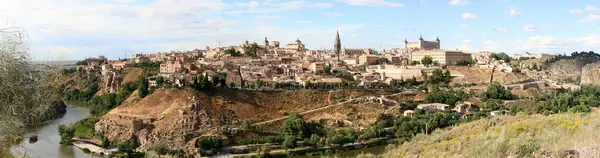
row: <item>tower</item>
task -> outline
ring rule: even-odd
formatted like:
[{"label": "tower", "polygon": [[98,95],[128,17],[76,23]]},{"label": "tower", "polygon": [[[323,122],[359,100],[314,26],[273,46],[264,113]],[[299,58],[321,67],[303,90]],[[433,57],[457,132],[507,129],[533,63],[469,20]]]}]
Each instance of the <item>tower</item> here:
[{"label": "tower", "polygon": [[425,44],[423,37],[422,39],[422,34],[419,39],[420,48],[423,48],[424,46],[424,42]]},{"label": "tower", "polygon": [[407,46],[408,42],[406,38],[405,39],[404,44],[404,48],[407,49]]},{"label": "tower", "polygon": [[268,42],[267,37],[265,37],[264,44],[265,47],[268,47],[269,45],[269,40]]},{"label": "tower", "polygon": [[334,52],[336,55],[338,59],[338,61],[340,61],[341,47],[341,41],[339,35],[339,31],[336,31],[336,38],[334,44]]},{"label": "tower", "polygon": [[437,45],[437,49],[441,49],[440,45],[441,47],[439,36],[436,38]]}]

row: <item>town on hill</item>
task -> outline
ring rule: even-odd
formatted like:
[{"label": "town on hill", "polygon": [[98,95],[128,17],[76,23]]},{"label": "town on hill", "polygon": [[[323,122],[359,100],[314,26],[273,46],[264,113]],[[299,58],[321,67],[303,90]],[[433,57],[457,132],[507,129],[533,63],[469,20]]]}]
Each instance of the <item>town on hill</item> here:
[{"label": "town on hill", "polygon": [[[327,155],[374,147],[383,149],[386,144],[400,144],[410,141],[416,134],[428,134],[433,131],[477,120],[521,114],[551,114],[566,111],[589,112],[591,107],[595,107],[597,98],[585,98],[597,93],[593,78],[598,72],[588,67],[600,59],[600,55],[593,52],[575,52],[569,55],[534,54],[528,53],[511,55],[492,52],[467,53],[461,51],[440,49],[440,40],[426,41],[421,38],[416,42],[404,41],[406,48],[377,51],[370,49],[354,49],[342,48],[338,32],[333,43],[335,50],[307,50],[300,40],[281,47],[278,41],[269,42],[266,37],[263,44],[244,42],[238,46],[221,47],[202,50],[161,52],[150,54],[137,54],[125,59],[110,60],[103,56],[81,60],[74,67],[61,70],[64,91],[63,99],[69,103],[79,104],[93,109],[90,117],[64,129],[72,130],[72,134],[64,134],[65,145],[72,144],[85,150],[115,156],[146,154],[185,156],[228,156],[247,157],[303,155]],[[550,96],[563,94],[582,104],[566,105]],[[574,69],[567,73],[563,69]]]}]

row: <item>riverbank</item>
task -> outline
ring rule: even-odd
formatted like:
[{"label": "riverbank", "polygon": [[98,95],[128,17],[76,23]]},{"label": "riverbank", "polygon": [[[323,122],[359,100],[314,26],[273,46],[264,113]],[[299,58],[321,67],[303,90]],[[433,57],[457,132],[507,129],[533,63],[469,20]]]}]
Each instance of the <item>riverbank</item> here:
[{"label": "riverbank", "polygon": [[120,151],[116,148],[104,148],[99,146],[98,144],[102,142],[101,141],[93,139],[87,138],[77,138],[77,137],[72,139],[73,141],[73,146],[74,146],[80,149],[85,152],[89,151],[90,152],[96,154],[110,156]]},{"label": "riverbank", "polygon": [[47,121],[44,125],[39,128],[31,129],[23,135],[38,135],[38,141],[34,143],[31,143],[26,139],[22,141],[18,144],[11,147],[11,152],[15,155],[22,155],[26,154],[27,156],[36,158],[39,157],[50,157],[73,158],[84,158],[93,157],[92,155],[84,153],[83,151],[73,146],[63,146],[59,144],[61,139],[57,129],[60,124],[67,124],[65,125],[73,124],[80,120],[87,118],[90,114],[90,110],[86,108],[77,106],[67,103],[66,106],[66,112],[63,116],[56,119]]},{"label": "riverbank", "polygon": [[[343,153],[347,156],[353,155],[355,156],[361,153],[360,150],[369,148],[374,147],[378,147],[378,149],[383,149],[389,144],[393,143],[393,139],[390,137],[386,138],[377,138],[366,141],[359,142],[347,144],[342,146],[332,146],[310,147],[306,146],[302,147],[298,147],[293,149],[282,149],[281,145],[265,144],[259,145],[255,145],[235,146],[229,147],[222,149],[229,152],[228,154],[221,154],[214,157],[233,157],[240,158],[255,157],[267,154],[272,157],[280,158],[287,157],[297,157],[297,158],[309,156],[323,156],[330,155],[332,156]],[[255,152],[242,154],[243,151],[253,151]],[[383,153],[383,150],[376,150],[380,152],[371,154],[379,154]],[[297,144],[302,144],[302,142],[298,142]],[[352,153],[346,153],[347,152],[354,152]],[[233,153],[239,153],[237,154],[231,154]]]}]

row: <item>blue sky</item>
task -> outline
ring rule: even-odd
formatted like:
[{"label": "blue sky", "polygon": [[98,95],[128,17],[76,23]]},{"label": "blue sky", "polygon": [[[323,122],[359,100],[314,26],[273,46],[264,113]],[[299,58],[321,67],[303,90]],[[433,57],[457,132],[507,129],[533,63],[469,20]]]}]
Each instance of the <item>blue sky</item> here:
[{"label": "blue sky", "polygon": [[123,57],[126,53],[152,53],[161,51],[182,50],[217,46],[219,40],[222,46],[241,44],[245,40],[260,42],[266,37],[271,41],[279,41],[283,44],[291,43],[297,38],[303,41],[309,49],[332,48],[336,30],[340,31],[343,48],[373,48],[377,49],[402,48],[404,39],[415,42],[421,34],[425,40],[433,40],[439,36],[443,49],[460,49],[470,52],[489,51],[513,53],[531,52],[556,53],[568,53],[574,51],[600,50],[600,2],[596,0],[429,0],[302,0],[293,1],[273,0],[260,1],[198,0],[10,0],[0,1],[0,20],[6,23],[4,27],[21,27],[27,30],[29,44],[36,60],[79,59],[90,56],[105,55],[111,58]]}]

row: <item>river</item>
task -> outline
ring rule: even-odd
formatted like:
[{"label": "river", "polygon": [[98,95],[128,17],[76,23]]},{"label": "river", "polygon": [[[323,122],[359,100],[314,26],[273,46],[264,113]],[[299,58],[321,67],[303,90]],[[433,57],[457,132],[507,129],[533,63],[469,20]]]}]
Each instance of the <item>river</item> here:
[{"label": "river", "polygon": [[[25,136],[24,140],[19,145],[12,148],[12,152],[16,155],[22,155],[24,154],[32,158],[83,158],[92,157],[95,155],[87,154],[83,153],[83,151],[73,146],[64,146],[60,145],[60,136],[58,132],[58,125],[63,124],[70,125],[75,123],[80,120],[87,118],[90,114],[90,110],[86,108],[77,106],[67,105],[66,112],[63,117],[53,120],[49,121],[44,125],[40,128],[36,129],[31,129]],[[32,135],[38,135],[38,141],[34,143],[29,143],[29,140],[27,136]],[[96,158],[101,156],[95,156]]]}]

